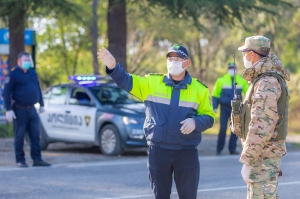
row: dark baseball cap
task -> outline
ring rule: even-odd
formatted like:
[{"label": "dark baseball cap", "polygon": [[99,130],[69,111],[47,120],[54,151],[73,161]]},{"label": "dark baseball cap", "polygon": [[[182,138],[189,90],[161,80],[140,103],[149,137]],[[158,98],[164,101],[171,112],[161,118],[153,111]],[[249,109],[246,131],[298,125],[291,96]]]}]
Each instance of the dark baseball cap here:
[{"label": "dark baseball cap", "polygon": [[233,62],[229,62],[231,63],[228,63],[228,69],[232,68],[236,68],[236,66]]},{"label": "dark baseball cap", "polygon": [[168,49],[168,54],[167,52],[166,57],[168,57],[168,55],[172,52],[173,52],[177,53],[180,57],[185,59],[189,59],[188,52],[186,48],[178,44],[175,44],[175,45]]}]

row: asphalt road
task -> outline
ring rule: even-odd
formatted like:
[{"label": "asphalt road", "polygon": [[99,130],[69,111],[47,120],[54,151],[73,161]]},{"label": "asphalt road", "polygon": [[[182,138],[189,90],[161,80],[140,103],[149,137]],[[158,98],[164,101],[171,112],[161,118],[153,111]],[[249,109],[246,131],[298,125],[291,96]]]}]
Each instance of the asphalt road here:
[{"label": "asphalt road", "polygon": [[[51,167],[47,168],[37,168],[31,167],[23,169],[10,166],[4,166],[0,167],[0,198],[3,199],[49,199],[113,199],[129,199],[133,198],[142,199],[147,199],[154,198],[151,191],[148,180],[148,174],[146,166],[147,156],[126,157],[104,160],[93,162],[67,163],[55,164]],[[246,198],[246,186],[240,175],[241,164],[237,161],[239,156],[229,156],[225,155],[220,157],[216,156],[211,156],[199,157],[201,168],[201,173],[200,182],[198,190],[198,198],[205,199],[241,199]],[[282,166],[283,174],[279,181],[279,199],[295,199],[300,198],[300,193],[299,189],[300,185],[300,152],[290,152],[287,156],[283,158]],[[173,184],[172,199],[178,198],[175,187]]]}]

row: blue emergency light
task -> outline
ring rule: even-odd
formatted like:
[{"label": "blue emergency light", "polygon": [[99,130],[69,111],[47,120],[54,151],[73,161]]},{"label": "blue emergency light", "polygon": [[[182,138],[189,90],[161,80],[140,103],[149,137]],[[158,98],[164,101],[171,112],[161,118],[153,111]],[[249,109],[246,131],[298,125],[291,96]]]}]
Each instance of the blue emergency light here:
[{"label": "blue emergency light", "polygon": [[84,81],[90,81],[105,80],[110,80],[112,79],[108,76],[94,75],[77,75],[73,76],[69,76],[68,79],[71,80],[72,80],[79,83],[79,82]]}]

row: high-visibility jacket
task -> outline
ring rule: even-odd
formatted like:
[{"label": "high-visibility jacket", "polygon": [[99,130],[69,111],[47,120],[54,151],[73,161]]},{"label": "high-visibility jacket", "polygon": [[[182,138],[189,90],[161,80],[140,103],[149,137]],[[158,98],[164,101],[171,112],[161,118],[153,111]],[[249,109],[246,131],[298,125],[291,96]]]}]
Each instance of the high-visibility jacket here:
[{"label": "high-visibility jacket", "polygon": [[[226,74],[219,78],[218,78],[213,89],[212,93],[213,109],[217,109],[219,104],[222,105],[231,106],[231,101],[234,97],[233,77],[228,74]],[[236,80],[237,86],[236,84],[237,91],[237,95],[241,96],[242,98],[242,93],[245,95],[248,89],[248,82],[239,75],[236,75]]]},{"label": "high-visibility jacket", "polygon": [[[184,79],[179,84],[175,84],[169,75],[156,74],[152,74],[142,77],[127,73],[119,64],[112,70],[106,69],[107,74],[111,76],[118,86],[129,92],[144,102],[145,106],[146,118],[144,124],[144,132],[149,145],[153,145],[168,149],[191,149],[196,148],[201,141],[201,133],[207,129],[212,127],[215,117],[210,100],[210,95],[207,87],[196,79],[193,79],[187,72]],[[194,118],[196,126],[195,130],[189,134],[182,134],[180,130],[181,126],[180,122],[188,118]]]}]

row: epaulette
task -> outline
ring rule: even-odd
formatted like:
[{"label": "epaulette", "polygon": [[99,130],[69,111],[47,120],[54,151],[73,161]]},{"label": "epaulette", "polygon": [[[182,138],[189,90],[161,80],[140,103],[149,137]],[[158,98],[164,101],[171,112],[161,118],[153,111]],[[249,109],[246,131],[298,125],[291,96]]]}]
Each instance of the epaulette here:
[{"label": "epaulette", "polygon": [[10,70],[13,71],[17,68],[15,67],[14,67]]},{"label": "epaulette", "polygon": [[165,74],[155,73],[151,73],[148,75],[155,76],[163,76]]},{"label": "epaulette", "polygon": [[195,80],[196,80],[207,88],[209,87],[206,85],[201,81],[195,78]]}]

